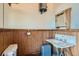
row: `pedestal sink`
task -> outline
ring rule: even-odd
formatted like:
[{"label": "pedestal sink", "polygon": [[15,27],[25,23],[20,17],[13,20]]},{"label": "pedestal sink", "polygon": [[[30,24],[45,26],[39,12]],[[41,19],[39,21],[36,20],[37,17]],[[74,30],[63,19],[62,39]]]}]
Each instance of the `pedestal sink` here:
[{"label": "pedestal sink", "polygon": [[[59,47],[61,49],[70,48],[76,45],[76,35],[69,35],[59,34],[55,34],[55,39],[47,39],[46,41],[48,42],[58,49]],[[61,53],[62,55],[62,52]]]},{"label": "pedestal sink", "polygon": [[[54,39],[48,39],[50,40],[45,40],[50,43],[55,47],[56,47],[57,55],[58,56],[64,56],[63,51],[62,53],[62,49],[63,49],[75,46],[74,44],[69,43],[61,41]],[[61,51],[59,53],[58,49],[59,47]]]},{"label": "pedestal sink", "polygon": [[61,41],[54,39],[48,39],[50,40],[45,40],[50,43],[57,48],[65,48],[75,46],[74,44],[69,43]]}]

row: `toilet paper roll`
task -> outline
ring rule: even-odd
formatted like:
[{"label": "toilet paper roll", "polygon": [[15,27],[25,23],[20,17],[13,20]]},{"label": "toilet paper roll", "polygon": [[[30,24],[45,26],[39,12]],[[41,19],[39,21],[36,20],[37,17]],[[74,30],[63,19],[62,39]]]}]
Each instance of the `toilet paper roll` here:
[{"label": "toilet paper roll", "polygon": [[31,36],[31,32],[27,32],[28,37],[30,34]]}]

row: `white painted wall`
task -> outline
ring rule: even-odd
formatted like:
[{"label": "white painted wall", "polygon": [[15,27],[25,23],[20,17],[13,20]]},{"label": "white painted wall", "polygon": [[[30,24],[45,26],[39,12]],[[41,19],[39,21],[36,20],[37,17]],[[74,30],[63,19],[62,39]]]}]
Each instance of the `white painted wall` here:
[{"label": "white painted wall", "polygon": [[73,10],[72,8],[72,13],[71,24],[71,28],[74,29],[79,29],[79,3],[76,3],[72,4],[72,6]]},{"label": "white painted wall", "polygon": [[64,10],[72,7],[72,3],[61,3],[57,4],[57,5],[54,10],[55,12],[53,13],[57,14],[60,13]]},{"label": "white painted wall", "polygon": [[[79,13],[79,6],[78,8],[79,4],[78,2],[78,4],[76,3],[71,4],[69,3],[61,3],[63,4],[58,4],[52,5],[54,4],[48,4],[48,8],[47,12],[41,15],[38,8],[38,4],[25,4],[25,7],[24,4],[22,5],[17,6],[13,5],[15,6],[10,8],[8,5],[9,4],[5,4],[4,8],[5,7],[4,11],[5,9],[4,16],[4,28],[19,29],[55,29],[55,16],[56,14],[61,12],[66,9],[71,7],[72,9],[72,13],[71,17],[72,15],[71,22],[71,28],[74,29],[79,29],[79,25],[78,20],[79,22],[78,18],[79,20],[79,15],[78,17]],[[0,4],[0,28],[3,28],[3,4]]]},{"label": "white painted wall", "polygon": [[[55,21],[54,17],[55,19],[53,12],[53,5],[52,4],[48,4],[48,9],[46,13],[45,11],[45,13],[41,15],[38,8],[38,4],[26,4],[25,8],[24,6],[20,6],[21,7],[16,6],[11,8],[6,4],[5,5],[5,17],[4,24],[4,28],[18,29],[54,29],[55,27]],[[23,8],[24,7],[24,10]]]},{"label": "white painted wall", "polygon": [[3,28],[3,5],[4,4],[0,3],[0,28]]}]

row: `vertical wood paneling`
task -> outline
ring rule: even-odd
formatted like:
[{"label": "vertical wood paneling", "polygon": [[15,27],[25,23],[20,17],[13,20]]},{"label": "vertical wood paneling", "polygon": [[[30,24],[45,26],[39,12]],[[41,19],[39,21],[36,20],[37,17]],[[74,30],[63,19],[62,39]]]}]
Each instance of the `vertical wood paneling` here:
[{"label": "vertical wood paneling", "polygon": [[[32,34],[31,35],[27,35],[28,30],[0,30],[0,55],[4,50],[4,49],[8,47],[10,44],[14,44],[17,43],[18,45],[18,55],[26,55],[34,53],[38,53],[40,50],[41,45],[44,43],[46,43],[46,39],[50,38],[54,38],[55,34],[58,33],[68,35],[76,35],[77,37],[77,45],[74,47],[70,48],[72,52],[73,57],[74,56],[78,56],[79,54],[79,47],[78,49],[79,45],[79,32],[73,31],[53,31],[47,30],[49,31],[45,30],[47,31],[42,30],[44,31],[40,30],[39,31],[37,30],[30,30],[28,31]],[[71,54],[65,51],[66,55],[71,55]],[[68,51],[70,50],[68,49],[67,49]]]},{"label": "vertical wood paneling", "polygon": [[77,53],[76,51],[78,57],[79,55],[79,32],[75,32],[77,33],[77,46],[76,47],[77,51],[76,49]]},{"label": "vertical wood paneling", "polygon": [[10,44],[18,44],[18,52],[17,50],[18,55],[26,55],[34,53],[36,53],[40,52],[40,48],[42,44],[46,42],[46,38],[47,40],[48,38],[53,36],[53,31],[48,30],[44,31],[46,30],[30,30],[28,31],[32,34],[31,35],[27,35],[28,30],[9,30],[11,29],[7,30],[9,29],[5,30],[7,29],[3,30],[0,32],[0,45],[1,49],[0,47],[0,53],[6,49]]},{"label": "vertical wood paneling", "polygon": [[49,37],[49,31],[42,31],[42,37],[43,41],[42,39],[43,43],[46,43],[46,41]]},{"label": "vertical wood paneling", "polygon": [[[78,56],[79,54],[79,47],[78,49],[79,45],[79,32],[73,31],[53,31],[47,30],[49,31],[45,30],[47,31],[43,30],[44,31],[40,30],[39,31],[37,30],[30,30],[28,31],[32,34],[31,35],[27,35],[28,30],[0,30],[0,55],[4,50],[4,49],[8,47],[10,44],[14,44],[17,43],[18,45],[18,55],[26,55],[34,53],[38,53],[40,50],[41,45],[44,43],[46,43],[46,39],[50,38],[54,38],[55,34],[58,33],[68,35],[76,35],[77,37],[77,45],[74,47],[70,48],[72,52],[73,57],[74,56]],[[71,54],[65,51],[66,55],[71,55]],[[68,51],[70,50],[68,49],[67,49]]]},{"label": "vertical wood paneling", "polygon": [[1,54],[2,53],[4,49],[3,44],[3,31],[0,31],[0,56]]},{"label": "vertical wood paneling", "polygon": [[4,45],[4,50],[6,48],[11,44],[13,44],[13,31],[4,31],[3,33]]},{"label": "vertical wood paneling", "polygon": [[[30,41],[31,39],[31,46],[33,51],[31,52],[36,52],[36,54],[39,50],[40,52],[40,47],[42,44],[42,32],[40,31],[32,31],[31,34],[32,32],[31,36]],[[33,44],[34,44],[34,45],[33,46]]]}]

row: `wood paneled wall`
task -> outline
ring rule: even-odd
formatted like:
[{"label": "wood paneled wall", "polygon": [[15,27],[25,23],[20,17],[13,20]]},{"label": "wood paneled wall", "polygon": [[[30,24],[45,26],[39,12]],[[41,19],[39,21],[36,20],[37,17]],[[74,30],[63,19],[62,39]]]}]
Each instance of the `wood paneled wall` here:
[{"label": "wood paneled wall", "polygon": [[6,48],[11,44],[13,44],[13,37],[14,39],[13,35],[13,31],[11,30],[2,30],[1,28],[0,33],[0,56],[1,54],[4,50]]},{"label": "wood paneled wall", "polygon": [[3,32],[0,31],[0,55],[4,49],[3,46]]},{"label": "wood paneled wall", "polygon": [[[22,56],[20,55],[25,55],[34,53],[38,53],[40,50],[41,45],[46,42],[45,41],[47,38],[48,40],[48,38],[53,36],[53,31],[49,30],[15,30],[5,29],[1,29],[0,32],[0,55],[4,50],[4,49],[8,47],[10,44],[14,44],[17,43],[18,45],[18,53],[17,51],[18,55]],[[32,35],[27,35],[27,32],[30,32],[31,34]]]},{"label": "wood paneled wall", "polygon": [[[26,55],[34,53],[38,53],[40,50],[41,45],[46,42],[46,39],[50,38],[54,38],[54,37],[56,33],[68,35],[76,35],[77,39],[77,43],[75,47],[70,48],[71,51],[73,56],[78,56],[79,54],[79,31],[67,31],[63,30],[65,31],[60,30],[62,31],[56,30],[58,31],[52,30],[54,31],[50,30],[14,30],[10,29],[12,30],[8,29],[0,29],[0,55],[4,50],[4,49],[8,47],[10,44],[14,44],[17,43],[18,45],[18,51],[17,52],[19,56]],[[67,51],[65,51],[65,54],[69,56],[70,55],[72,55]],[[31,34],[32,35],[27,35],[27,32],[30,32]],[[67,50],[69,50],[68,48]]]}]

